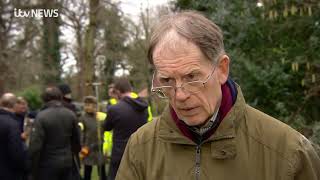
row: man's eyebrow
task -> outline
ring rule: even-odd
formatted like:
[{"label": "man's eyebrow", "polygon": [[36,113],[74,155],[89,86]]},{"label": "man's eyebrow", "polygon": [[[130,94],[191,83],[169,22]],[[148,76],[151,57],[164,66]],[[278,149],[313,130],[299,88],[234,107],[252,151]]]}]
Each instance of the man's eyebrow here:
[{"label": "man's eyebrow", "polygon": [[162,73],[158,73],[158,78],[169,78],[169,76]]},{"label": "man's eyebrow", "polygon": [[198,68],[193,68],[195,69],[191,69],[185,72],[183,76],[186,76],[190,74],[199,74],[200,73],[200,69]]}]

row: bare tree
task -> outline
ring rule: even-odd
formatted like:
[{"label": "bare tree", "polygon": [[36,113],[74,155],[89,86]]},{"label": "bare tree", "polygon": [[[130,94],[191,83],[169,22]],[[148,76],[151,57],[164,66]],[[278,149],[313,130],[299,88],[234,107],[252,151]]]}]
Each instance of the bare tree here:
[{"label": "bare tree", "polygon": [[84,90],[86,86],[85,79],[84,68],[85,70],[85,58],[84,54],[85,50],[84,43],[84,36],[87,25],[88,17],[88,6],[86,0],[70,0],[65,2],[63,5],[62,15],[65,19],[62,25],[72,29],[74,34],[75,39],[75,43],[69,42],[68,45],[69,45],[68,49],[74,57],[76,61],[76,70],[77,68],[76,83],[75,81],[77,92],[77,97],[79,98],[83,97],[85,93]]},{"label": "bare tree", "polygon": [[[129,23],[129,27],[131,38],[129,45],[128,58],[130,63],[132,67],[131,72],[130,70],[131,77],[134,77],[134,85],[141,90],[147,88],[149,95],[150,93],[150,88],[152,83],[151,79],[153,71],[151,66],[149,65],[147,57],[148,43],[150,38],[151,30],[152,25],[157,21],[159,17],[170,12],[169,7],[165,6],[159,6],[153,9],[146,8],[148,9],[141,9],[139,20],[138,24],[132,23],[134,22]],[[151,96],[148,96],[148,100],[149,104],[152,104]]]}]

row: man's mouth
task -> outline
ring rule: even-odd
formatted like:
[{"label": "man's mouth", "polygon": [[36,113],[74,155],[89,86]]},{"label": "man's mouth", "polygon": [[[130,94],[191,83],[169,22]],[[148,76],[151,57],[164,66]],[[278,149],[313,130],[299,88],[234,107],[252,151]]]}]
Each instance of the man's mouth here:
[{"label": "man's mouth", "polygon": [[178,108],[179,112],[184,116],[192,116],[196,114],[198,109],[198,107],[185,107],[181,108]]}]

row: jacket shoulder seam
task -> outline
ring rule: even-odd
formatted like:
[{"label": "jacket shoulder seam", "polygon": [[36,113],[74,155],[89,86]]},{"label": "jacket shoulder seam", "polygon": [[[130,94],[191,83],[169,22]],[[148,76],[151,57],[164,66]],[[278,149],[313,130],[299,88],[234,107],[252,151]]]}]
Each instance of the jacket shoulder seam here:
[{"label": "jacket shoulder seam", "polygon": [[[262,146],[274,152],[276,152],[276,154],[284,160],[285,160],[292,166],[294,162],[292,161],[286,156],[282,153],[276,149],[270,146],[257,138],[250,134],[250,132],[246,131],[240,126],[241,130],[246,134],[247,134],[248,137],[252,139],[256,142],[262,145],[264,145]],[[246,112],[248,107],[246,107],[245,110]],[[245,105],[247,106],[248,106],[249,105]]]},{"label": "jacket shoulder seam", "polygon": [[250,134],[247,132],[246,132],[240,127],[244,133],[246,133],[248,137],[249,137],[255,141],[256,142],[262,145],[266,148],[277,153],[281,158],[282,156],[282,160],[283,159],[289,162],[289,163],[293,163],[288,159],[290,158],[288,158],[279,151],[263,142],[258,139],[254,137]]}]

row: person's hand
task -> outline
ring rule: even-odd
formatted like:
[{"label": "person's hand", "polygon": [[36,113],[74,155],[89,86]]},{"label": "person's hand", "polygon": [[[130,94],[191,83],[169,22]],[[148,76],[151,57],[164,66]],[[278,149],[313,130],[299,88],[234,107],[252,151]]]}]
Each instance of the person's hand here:
[{"label": "person's hand", "polygon": [[24,132],[22,133],[21,134],[21,139],[24,141],[26,141],[28,137],[28,133]]},{"label": "person's hand", "polygon": [[87,155],[88,157],[89,152],[89,148],[86,146],[82,147],[81,149],[79,157],[80,155],[80,159],[82,159],[86,157]]}]

